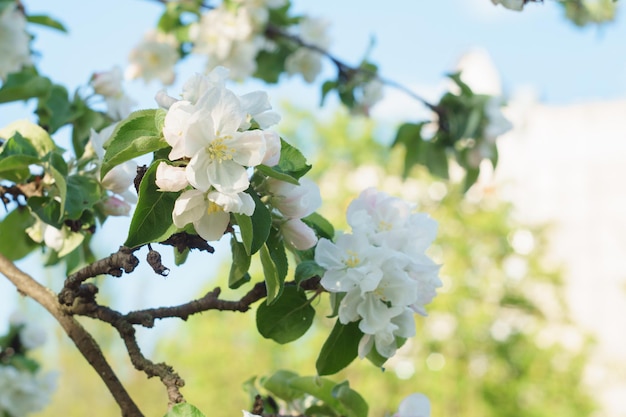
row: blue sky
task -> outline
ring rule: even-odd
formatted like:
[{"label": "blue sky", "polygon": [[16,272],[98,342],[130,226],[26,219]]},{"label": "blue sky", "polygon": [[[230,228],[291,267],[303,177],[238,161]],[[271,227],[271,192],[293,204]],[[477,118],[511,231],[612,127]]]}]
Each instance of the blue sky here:
[{"label": "blue sky", "polygon": [[[583,101],[626,98],[626,22],[622,14],[616,22],[600,28],[592,27],[581,29],[563,19],[561,8],[552,0],[546,0],[543,5],[530,5],[524,13],[517,13],[493,6],[489,0],[390,0],[384,4],[367,0],[322,0],[311,2],[295,0],[294,7],[298,12],[328,18],[332,23],[332,53],[351,63],[359,62],[373,35],[377,42],[370,58],[379,64],[382,74],[414,89],[418,93],[428,96],[441,85],[445,73],[451,70],[461,55],[470,48],[481,47],[488,51],[500,73],[506,92],[510,93],[521,87],[532,86],[542,101],[558,105]],[[156,22],[162,6],[153,1],[137,0],[81,1],[77,0],[23,0],[30,13],[48,13],[65,23],[69,31],[67,35],[44,29],[36,29],[35,50],[39,52],[38,64],[42,73],[72,89],[86,84],[93,71],[109,70],[113,65],[125,66],[129,51]],[[147,278],[133,277],[132,282],[145,289],[137,293],[125,292],[115,299],[116,305],[151,306],[164,302],[172,303],[173,293],[182,302],[189,297],[172,278],[165,280],[146,273]],[[268,88],[275,101],[286,99],[314,110],[319,100],[318,87],[304,85],[299,78],[292,78],[279,87]],[[152,96],[162,87],[155,83],[145,85],[141,80],[127,83],[128,92],[144,107],[155,107]],[[100,247],[103,254],[115,250],[124,237],[114,231],[125,227],[125,219],[113,219],[105,225],[106,237]],[[0,126],[29,115],[29,109],[21,103],[0,107]],[[16,302],[12,289],[0,279],[0,322]],[[203,70],[202,60],[194,59],[179,66],[179,82],[169,90],[174,94],[188,75]],[[156,279],[164,281],[158,294],[145,288]],[[242,91],[264,87],[260,82],[235,87]],[[172,273],[183,278],[197,272],[183,269]],[[48,278],[56,288],[59,275],[49,274]],[[332,75],[332,66],[326,65],[325,74]],[[111,280],[113,287],[127,284]]]}]

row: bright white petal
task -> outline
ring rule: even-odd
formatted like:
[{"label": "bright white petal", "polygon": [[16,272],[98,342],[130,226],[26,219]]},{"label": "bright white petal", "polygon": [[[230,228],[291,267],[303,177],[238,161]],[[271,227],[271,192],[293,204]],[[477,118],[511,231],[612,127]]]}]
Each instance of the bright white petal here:
[{"label": "bright white petal", "polygon": [[198,190],[189,190],[182,193],[176,201],[172,215],[174,224],[178,227],[181,228],[188,224],[196,221],[206,214],[208,205],[203,192]]},{"label": "bright white petal", "polygon": [[225,193],[236,193],[241,192],[247,189],[249,185],[248,175],[245,169],[240,165],[232,161],[224,160],[224,161],[209,164],[207,169],[209,183],[213,185],[218,191]]},{"label": "bright white petal", "polygon": [[208,241],[215,241],[220,239],[223,235],[228,225],[230,218],[229,214],[223,211],[217,211],[206,215],[195,221],[193,223],[197,233],[204,239]]}]

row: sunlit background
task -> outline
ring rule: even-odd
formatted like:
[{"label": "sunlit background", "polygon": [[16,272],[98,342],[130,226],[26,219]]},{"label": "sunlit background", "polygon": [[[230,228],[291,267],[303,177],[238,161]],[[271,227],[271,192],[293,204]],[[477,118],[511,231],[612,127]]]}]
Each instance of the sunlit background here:
[{"label": "sunlit background", "polygon": [[[449,87],[444,74],[463,67],[467,82],[477,90],[504,95],[510,101],[506,113],[516,128],[499,140],[500,162],[495,172],[483,176],[464,198],[454,184],[437,181],[418,169],[403,183],[397,169],[401,156],[386,149],[397,123],[425,118],[428,110],[399,91],[387,88],[385,100],[373,109],[371,121],[346,115],[332,99],[319,110],[319,90],[294,77],[273,88],[255,82],[232,86],[240,92],[266,88],[284,117],[277,130],[307,151],[324,198],[322,213],[341,226],[348,201],[371,185],[414,202],[440,222],[439,238],[431,254],[442,266],[443,287],[429,309],[429,318],[417,318],[419,334],[390,361],[384,373],[367,362],[355,362],[336,379],[348,377],[352,386],[369,400],[372,417],[394,411],[401,398],[418,390],[430,396],[434,416],[626,416],[626,193],[622,182],[626,175],[626,21],[623,15],[601,27],[578,28],[563,18],[563,10],[551,0],[518,13],[493,6],[489,0],[410,1],[293,1],[296,10],[332,21],[332,53],[356,64],[372,43],[371,60],[380,63],[381,73],[434,101]],[[213,417],[236,415],[250,404],[241,384],[252,377],[269,375],[281,368],[297,369],[301,374],[315,374],[314,359],[323,341],[323,331],[313,329],[294,345],[280,346],[257,335],[253,312],[249,314],[208,312],[185,323],[174,321],[159,323],[155,329],[139,331],[140,343],[157,361],[169,361],[187,381],[186,398]],[[69,36],[36,28],[34,47],[41,72],[72,90],[86,84],[93,72],[125,65],[130,49],[157,20],[162,8],[157,2],[120,0],[103,2],[25,0],[28,11],[49,13],[66,24]],[[9,314],[18,307],[48,324],[49,336],[59,339],[39,353],[46,368],[60,371],[59,388],[52,405],[39,416],[117,415],[116,406],[104,386],[42,309],[18,297],[9,283],[0,279],[0,333]],[[224,286],[230,247],[222,241],[212,258],[197,254],[164,279],[143,268],[127,277],[101,279],[101,299],[121,311],[182,303],[218,285]],[[167,400],[159,383],[132,369],[114,332],[98,323],[85,321],[148,415],[163,415]],[[128,219],[109,219],[95,240],[97,253],[108,256],[124,241]],[[41,270],[41,256],[36,253],[17,265],[57,290],[62,286],[63,269]],[[153,96],[162,86],[135,81],[125,86],[140,108],[155,107]],[[22,103],[0,106],[0,126],[30,115],[31,106]],[[203,70],[203,60],[193,59],[179,65],[177,83],[167,89],[174,94],[189,75]],[[168,248],[162,249],[166,262],[173,266]],[[225,290],[224,296],[234,299],[240,294]],[[318,317],[320,330],[328,324]],[[58,133],[61,143],[69,132]],[[330,63],[324,73],[332,76]]]}]

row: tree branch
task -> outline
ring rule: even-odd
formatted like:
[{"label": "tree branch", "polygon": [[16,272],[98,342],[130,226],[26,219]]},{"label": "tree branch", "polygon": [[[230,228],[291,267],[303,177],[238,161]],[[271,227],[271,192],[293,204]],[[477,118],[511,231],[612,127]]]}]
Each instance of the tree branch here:
[{"label": "tree branch", "polygon": [[79,322],[63,309],[54,293],[39,283],[30,276],[19,269],[4,255],[0,254],[0,272],[9,279],[21,294],[32,298],[46,309],[59,323],[81,353],[98,374],[110,391],[121,410],[123,417],[143,417],[142,413],[127,392],[106,360],[98,344]]}]

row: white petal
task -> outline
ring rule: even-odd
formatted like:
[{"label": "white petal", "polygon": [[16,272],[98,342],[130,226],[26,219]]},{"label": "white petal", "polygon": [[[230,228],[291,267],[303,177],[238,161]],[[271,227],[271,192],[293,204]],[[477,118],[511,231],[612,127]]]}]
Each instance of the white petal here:
[{"label": "white petal", "polygon": [[304,250],[309,249],[315,245],[318,240],[316,234],[312,229],[299,219],[291,219],[282,224],[280,229],[285,241],[291,246],[298,250]]},{"label": "white petal", "polygon": [[232,161],[224,160],[225,161],[211,163],[208,167],[208,181],[219,191],[225,193],[236,193],[241,192],[247,189],[249,185],[248,175],[245,169],[240,165]]},{"label": "white petal", "polygon": [[431,409],[429,400],[424,394],[420,393],[414,393],[405,398],[400,404],[398,411],[393,417],[430,417],[430,413]]},{"label": "white petal", "polygon": [[240,133],[236,133],[232,139],[228,141],[228,145],[234,150],[233,156],[233,160],[241,165],[251,167],[258,165],[263,161],[266,151],[266,143],[264,135],[261,130],[254,130]]},{"label": "white petal", "polygon": [[229,214],[223,211],[218,211],[206,215],[195,221],[193,223],[197,233],[204,239],[208,241],[215,241],[220,239],[223,235],[228,225],[230,218]]},{"label": "white petal", "polygon": [[197,189],[204,191],[208,191],[213,184],[209,178],[209,172],[212,165],[219,165],[212,160],[206,152],[200,151],[193,157],[185,169],[186,177],[190,184]]},{"label": "white petal", "polygon": [[156,171],[156,184],[159,188],[160,191],[175,192],[182,190],[189,184],[186,175],[186,167],[174,167],[164,162],[160,162]]},{"label": "white petal", "polygon": [[178,227],[181,228],[188,224],[196,221],[206,215],[208,204],[205,199],[204,192],[197,190],[189,190],[182,193],[176,201],[172,215],[174,224]]}]

